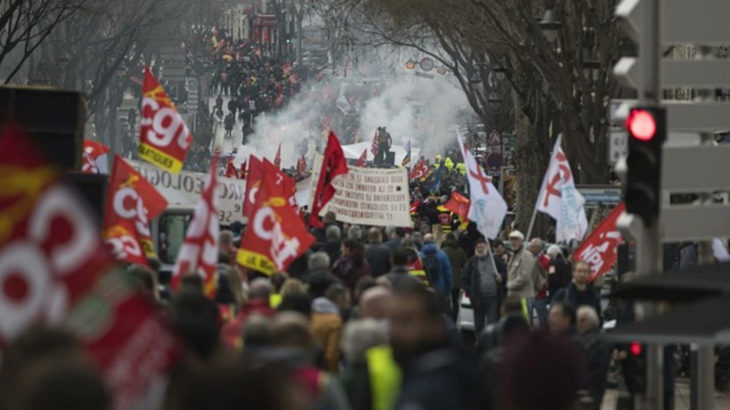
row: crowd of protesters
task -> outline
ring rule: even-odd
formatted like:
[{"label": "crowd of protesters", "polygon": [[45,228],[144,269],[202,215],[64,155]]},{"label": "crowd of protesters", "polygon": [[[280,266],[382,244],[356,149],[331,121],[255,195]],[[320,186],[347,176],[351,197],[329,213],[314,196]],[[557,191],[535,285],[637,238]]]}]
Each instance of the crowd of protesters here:
[{"label": "crowd of protesters", "polygon": [[[615,349],[599,337],[603,318],[597,294],[587,279],[587,264],[580,262],[571,265],[563,249],[535,239],[526,244],[521,232],[511,231],[508,243],[485,241],[471,225],[448,232],[358,226],[338,223],[331,212],[324,217],[325,228],[312,230],[318,242],[285,271],[268,276],[240,268],[234,260],[240,233],[226,230],[220,234],[217,290],[214,301],[205,296],[200,276],[186,276],[176,293],[169,288],[169,274],[135,267],[130,273],[168,319],[186,348],[187,358],[169,373],[163,408],[196,410],[201,409],[552,409],[599,408],[606,387],[609,365]],[[57,330],[32,329],[8,348],[0,375],[0,409],[109,408],[110,400],[104,386],[71,337]],[[466,338],[459,321],[460,296],[469,296],[474,314],[475,338]]]}]

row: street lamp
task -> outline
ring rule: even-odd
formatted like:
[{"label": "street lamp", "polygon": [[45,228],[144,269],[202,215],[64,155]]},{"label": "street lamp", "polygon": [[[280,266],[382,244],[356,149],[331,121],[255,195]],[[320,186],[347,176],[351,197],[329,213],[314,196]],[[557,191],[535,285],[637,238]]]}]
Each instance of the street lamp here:
[{"label": "street lamp", "polygon": [[551,43],[556,42],[558,34],[558,30],[562,27],[562,23],[556,19],[555,13],[552,9],[548,9],[545,14],[542,20],[538,23],[548,41]]}]

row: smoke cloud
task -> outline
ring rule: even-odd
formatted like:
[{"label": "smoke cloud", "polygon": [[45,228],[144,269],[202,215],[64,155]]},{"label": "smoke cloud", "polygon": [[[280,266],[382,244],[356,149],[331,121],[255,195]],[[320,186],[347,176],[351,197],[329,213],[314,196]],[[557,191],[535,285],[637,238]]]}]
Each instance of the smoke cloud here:
[{"label": "smoke cloud", "polygon": [[[247,137],[246,144],[238,149],[237,163],[247,159],[249,154],[266,157],[272,161],[281,142],[282,167],[287,168],[295,165],[298,158],[303,154],[310,164],[315,150],[321,149],[323,140],[323,120],[329,118],[333,129],[343,144],[366,141],[370,142],[377,127],[386,126],[396,144],[405,146],[410,137],[413,148],[421,149],[421,155],[432,156],[441,152],[448,145],[454,143],[455,135],[454,130],[461,123],[460,117],[471,110],[461,89],[448,82],[448,78],[432,71],[433,78],[424,78],[404,69],[399,73],[393,73],[386,76],[363,75],[360,67],[360,72],[345,78],[326,77],[321,81],[311,81],[281,109],[272,113],[265,113],[258,116],[255,123],[254,134]],[[336,107],[336,102],[341,95],[350,101],[351,109],[346,117]]]}]

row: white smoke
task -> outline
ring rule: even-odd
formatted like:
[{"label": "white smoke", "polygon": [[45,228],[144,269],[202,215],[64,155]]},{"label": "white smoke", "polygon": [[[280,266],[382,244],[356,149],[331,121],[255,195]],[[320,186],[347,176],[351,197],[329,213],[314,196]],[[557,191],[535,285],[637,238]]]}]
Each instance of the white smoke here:
[{"label": "white smoke", "polygon": [[[321,145],[323,134],[322,119],[331,114],[333,127],[343,143],[353,140],[354,134],[359,131],[361,141],[371,141],[377,127],[385,126],[396,144],[405,146],[410,137],[413,148],[421,148],[421,155],[433,156],[455,141],[453,129],[460,124],[460,113],[470,110],[462,90],[447,81],[447,77],[439,74],[434,70],[429,73],[433,78],[417,77],[414,72],[403,69],[392,70],[388,75],[374,74],[373,68],[359,66],[345,78],[330,77],[320,82],[312,81],[304,84],[303,90],[274,113],[263,113],[256,118],[254,134],[248,136],[244,147],[239,148],[236,163],[243,161],[252,153],[273,160],[280,142],[283,168],[295,166],[298,158],[305,152],[307,161],[311,161],[315,148]],[[345,131],[342,125],[343,114],[334,107],[339,94],[348,94],[353,88],[357,89],[358,98],[353,101],[354,110],[350,115],[355,117],[356,128]],[[335,96],[324,105],[326,90],[334,90]],[[366,58],[359,61],[370,61]]]}]

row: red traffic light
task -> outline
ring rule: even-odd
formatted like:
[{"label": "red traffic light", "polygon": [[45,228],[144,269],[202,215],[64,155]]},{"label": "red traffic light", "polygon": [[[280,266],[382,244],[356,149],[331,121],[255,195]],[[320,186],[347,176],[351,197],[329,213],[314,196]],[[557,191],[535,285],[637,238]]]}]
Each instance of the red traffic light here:
[{"label": "red traffic light", "polygon": [[626,127],[629,131],[630,135],[641,141],[650,141],[656,135],[657,125],[655,118],[649,111],[642,109],[635,109],[637,110],[632,110],[626,121]]},{"label": "red traffic light", "polygon": [[637,342],[632,342],[629,346],[629,352],[634,356],[640,356],[642,352],[643,349],[641,344]]}]

